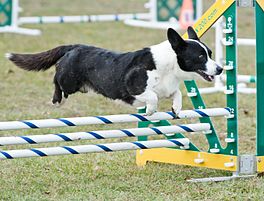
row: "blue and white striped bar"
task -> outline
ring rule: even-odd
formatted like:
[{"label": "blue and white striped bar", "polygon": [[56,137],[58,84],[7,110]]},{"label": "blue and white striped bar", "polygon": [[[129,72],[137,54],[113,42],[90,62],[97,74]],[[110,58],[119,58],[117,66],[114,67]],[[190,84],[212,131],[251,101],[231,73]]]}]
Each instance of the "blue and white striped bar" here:
[{"label": "blue and white striped bar", "polygon": [[137,128],[117,130],[104,130],[100,131],[80,132],[68,133],[52,134],[40,135],[24,136],[0,137],[0,146],[8,145],[29,144],[35,144],[52,142],[69,141],[83,140],[106,139],[111,138],[132,137],[147,136],[167,134],[190,132],[194,132],[209,131],[210,129],[210,124],[206,123],[199,123],[197,124],[176,125],[168,126],[164,126],[148,128]]},{"label": "blue and white striped bar", "polygon": [[52,23],[70,23],[89,22],[93,22],[112,21],[122,21],[130,19],[134,19],[149,20],[151,19],[151,15],[148,13],[136,13],[132,14],[115,14],[95,15],[90,15],[70,16],[46,16],[26,17],[21,17],[18,19],[18,23],[21,24],[33,24]]},{"label": "blue and white striped bar", "polygon": [[209,109],[184,110],[179,113],[177,117],[171,112],[157,112],[150,116],[145,116],[141,114],[125,114],[115,115],[101,116],[83,117],[65,118],[53,119],[31,120],[18,121],[0,122],[0,131],[7,130],[28,129],[47,128],[60,127],[75,126],[79,126],[95,124],[104,124],[121,123],[151,121],[167,120],[171,120],[176,118],[179,119],[196,118],[207,117],[226,116],[230,116],[230,108],[213,108]]},{"label": "blue and white striped bar", "polygon": [[171,147],[179,147],[183,149],[188,149],[190,142],[188,138],[180,138],[182,139],[163,140],[141,141],[132,142],[110,143],[106,144],[86,145],[73,146],[55,147],[44,148],[28,149],[0,151],[0,160],[3,159],[26,158],[29,157],[40,157],[58,155],[80,154],[87,153],[105,152],[122,151],[127,150],[148,149],[152,148]]}]

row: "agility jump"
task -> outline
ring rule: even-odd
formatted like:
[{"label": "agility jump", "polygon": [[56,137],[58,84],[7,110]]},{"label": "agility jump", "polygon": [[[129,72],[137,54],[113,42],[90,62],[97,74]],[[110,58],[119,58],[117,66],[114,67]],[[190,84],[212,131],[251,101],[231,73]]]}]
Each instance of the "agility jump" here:
[{"label": "agility jump", "polygon": [[[182,111],[177,118],[172,112],[158,112],[151,116],[144,116],[140,114],[114,115],[89,117],[64,118],[56,119],[32,120],[4,122],[0,122],[0,130],[31,129],[54,127],[77,126],[96,124],[110,124],[117,123],[140,122],[144,122],[157,121],[171,119],[202,118],[210,116],[226,116],[230,115],[230,110],[227,108],[215,108],[213,109],[190,110]],[[210,133],[210,124],[206,123],[200,123],[196,124],[178,125],[145,128],[137,128],[117,130],[92,131],[86,132],[64,133],[26,136],[8,137],[0,137],[0,146],[24,144],[34,144],[54,142],[84,140],[104,139],[126,137],[133,137],[159,135],[172,135],[177,132],[201,132]],[[189,139],[185,138],[180,139],[160,140],[141,142],[111,143],[107,144],[57,147],[32,149],[26,150],[16,150],[0,151],[0,159],[10,159],[24,157],[44,156],[68,154],[75,154],[95,152],[128,150],[178,146],[188,150],[189,146]]]},{"label": "agility jump", "polygon": [[[152,150],[137,151],[137,164],[141,165],[145,165],[147,161],[151,161],[176,164],[189,165],[197,167],[203,167],[233,171],[233,176],[229,177],[213,178],[207,178],[199,180],[190,180],[193,181],[222,181],[242,177],[246,177],[254,175],[259,172],[264,172],[264,135],[263,117],[264,109],[263,105],[264,95],[261,91],[263,91],[264,81],[263,73],[264,65],[263,50],[264,42],[263,38],[264,32],[263,23],[264,25],[264,5],[263,1],[254,1],[256,17],[256,67],[257,93],[257,106],[256,151],[256,155],[239,155],[238,150],[238,132],[237,95],[238,91],[237,82],[237,18],[236,14],[237,6],[240,6],[239,2],[234,0],[218,0],[213,4],[195,24],[194,28],[200,38],[222,15],[227,20],[225,29],[226,41],[231,44],[225,46],[226,50],[225,68],[230,67],[226,71],[226,87],[222,90],[226,93],[227,107],[231,109],[231,114],[227,121],[227,135],[225,139],[226,147],[222,147],[212,123],[209,118],[205,118],[201,119],[201,123],[210,123],[212,132],[210,135],[205,135],[207,139],[209,146],[208,152],[202,152],[194,145],[190,144],[190,149],[186,151],[175,149],[167,149],[163,148]],[[194,81],[185,81],[185,85],[187,89],[189,98],[190,97],[195,108],[205,108],[200,92]],[[253,165],[245,167],[244,163],[249,163],[251,160]],[[138,124],[143,127],[149,125],[142,123]],[[183,137],[179,133],[173,137]],[[145,136],[139,139],[146,140]],[[183,36],[187,39],[187,33]]]},{"label": "agility jump", "polygon": [[[65,141],[87,140],[104,139],[126,137],[134,137],[145,136],[162,135],[169,136],[179,132],[204,132],[204,134],[210,134],[211,127],[209,123],[197,123],[199,124],[194,124],[162,126],[146,128],[137,128],[117,130],[92,131],[86,132],[64,133],[10,137],[0,137],[0,146],[16,145],[23,144],[34,144]],[[83,153],[106,152],[128,150],[145,149],[167,147],[179,147],[182,149],[189,149],[190,142],[188,138],[182,138],[180,139],[154,140],[148,141],[126,142],[90,145],[68,146],[59,147],[39,148],[16,150],[4,150],[0,151],[0,159],[9,159],[29,157],[40,157],[56,155],[81,154]],[[77,126],[93,124],[101,124],[133,122],[147,122],[154,121],[153,123],[157,122],[157,120],[176,119],[176,116],[171,112],[158,112],[149,117],[138,114],[120,115],[114,115],[90,117],[69,118],[57,119],[31,120],[12,122],[0,122],[0,130],[25,129],[31,129],[52,127],[73,126]],[[192,110],[182,111],[179,115],[178,119],[189,118],[203,118],[211,116],[229,116],[231,111],[227,108],[214,108],[216,109]]]}]

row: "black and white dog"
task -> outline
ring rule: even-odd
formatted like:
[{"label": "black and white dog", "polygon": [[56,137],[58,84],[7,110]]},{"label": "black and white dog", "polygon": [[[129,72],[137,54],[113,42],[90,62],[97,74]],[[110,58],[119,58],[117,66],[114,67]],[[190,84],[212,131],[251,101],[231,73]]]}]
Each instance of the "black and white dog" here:
[{"label": "black and white dog", "polygon": [[19,67],[29,71],[43,71],[55,64],[56,70],[54,78],[55,89],[52,102],[54,103],[61,103],[63,98],[78,91],[86,93],[92,90],[109,98],[114,100],[118,99],[137,107],[147,105],[147,115],[153,114],[157,109],[158,99],[173,97],[172,109],[176,115],[180,112],[182,105],[182,96],[178,86],[182,80],[191,80],[200,77],[208,81],[212,81],[215,75],[220,75],[223,69],[217,65],[215,61],[211,59],[211,50],[199,40],[193,28],[189,27],[188,32],[189,39],[185,40],[174,30],[170,28],[167,32],[167,36],[168,40],[156,45],[133,52],[121,53],[115,52],[97,47],[77,44],[73,45],[60,46],[45,52],[34,54],[17,54],[9,53],[5,56]]}]

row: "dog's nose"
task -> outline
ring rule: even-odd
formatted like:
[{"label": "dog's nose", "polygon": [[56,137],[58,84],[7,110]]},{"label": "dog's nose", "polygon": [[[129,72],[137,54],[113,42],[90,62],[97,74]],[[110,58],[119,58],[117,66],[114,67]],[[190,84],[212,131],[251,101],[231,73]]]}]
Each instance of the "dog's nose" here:
[{"label": "dog's nose", "polygon": [[223,69],[223,68],[217,65],[216,70],[216,74],[219,75],[222,73]]}]

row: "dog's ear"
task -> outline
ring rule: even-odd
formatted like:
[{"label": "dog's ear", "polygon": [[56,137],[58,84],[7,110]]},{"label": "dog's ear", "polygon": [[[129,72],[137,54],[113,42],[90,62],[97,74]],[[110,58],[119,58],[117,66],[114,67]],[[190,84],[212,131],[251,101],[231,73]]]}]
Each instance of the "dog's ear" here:
[{"label": "dog's ear", "polygon": [[186,42],[184,40],[174,29],[170,28],[169,28],[167,32],[167,37],[172,47],[176,52],[176,53],[182,49],[185,48]]},{"label": "dog's ear", "polygon": [[189,38],[190,39],[196,40],[199,41],[199,39],[194,29],[190,26],[189,26],[187,30]]}]

